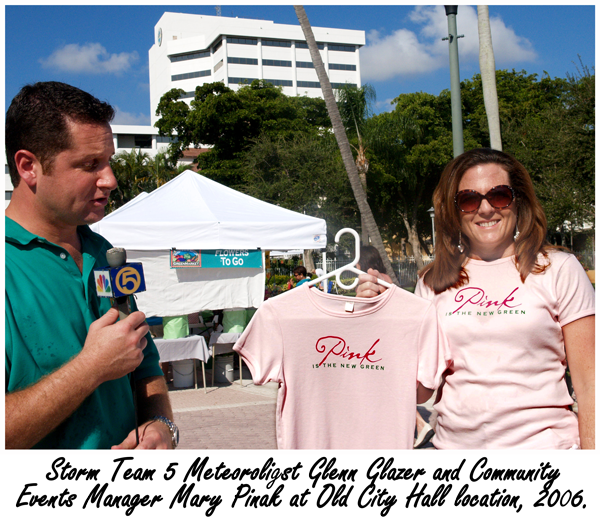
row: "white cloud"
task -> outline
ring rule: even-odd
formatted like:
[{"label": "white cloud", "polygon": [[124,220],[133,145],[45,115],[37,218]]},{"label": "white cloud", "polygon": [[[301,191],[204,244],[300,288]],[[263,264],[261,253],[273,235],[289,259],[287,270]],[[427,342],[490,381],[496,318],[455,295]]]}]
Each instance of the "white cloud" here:
[{"label": "white cloud", "polygon": [[389,98],[384,101],[378,101],[375,103],[375,107],[378,113],[382,112],[383,111],[389,112],[393,111],[395,106],[391,103],[393,102],[394,98]]},{"label": "white cloud", "polygon": [[109,54],[107,50],[99,43],[87,43],[83,45],[75,44],[68,44],[56,50],[47,58],[39,60],[44,68],[50,68],[65,72],[78,73],[101,74],[119,74],[130,69],[133,63],[138,60],[139,57],[136,51],[130,53],[124,52],[117,54]]},{"label": "white cloud", "polygon": [[[407,29],[401,28],[386,36],[382,36],[379,31],[370,31],[367,36],[367,44],[361,51],[361,74],[364,81],[378,81],[390,79],[397,76],[412,76],[429,73],[448,66],[448,42],[441,39],[448,35],[448,23],[444,7],[439,6],[418,6],[407,16],[411,22],[421,26],[417,33]],[[530,62],[536,59],[537,55],[529,40],[516,34],[512,28],[506,26],[501,17],[492,15],[490,21],[495,57],[497,66],[514,66],[519,62]],[[477,11],[473,6],[460,6],[457,17],[457,30],[459,35],[465,35],[459,41],[459,62],[478,62],[479,54],[478,42]]]},{"label": "white cloud", "polygon": [[150,116],[142,113],[136,114],[122,111],[118,106],[115,106],[115,117],[112,122],[113,124],[120,125],[145,125],[147,126],[151,124]]},{"label": "white cloud", "polygon": [[361,51],[361,75],[364,80],[382,81],[390,79],[398,75],[415,75],[428,72],[442,66],[441,58],[432,54],[425,45],[419,42],[415,33],[404,29],[400,29],[381,39],[376,31],[370,32],[367,37],[368,43]]}]

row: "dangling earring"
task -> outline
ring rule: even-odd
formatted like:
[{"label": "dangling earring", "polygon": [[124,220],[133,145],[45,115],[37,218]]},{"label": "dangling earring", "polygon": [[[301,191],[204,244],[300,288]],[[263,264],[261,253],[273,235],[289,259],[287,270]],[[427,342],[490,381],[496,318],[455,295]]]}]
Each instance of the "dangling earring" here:
[{"label": "dangling earring", "polygon": [[514,236],[514,240],[516,241],[520,234],[519,230],[518,229],[518,222],[515,227],[515,231],[516,229]]},{"label": "dangling earring", "polygon": [[459,231],[459,242],[457,246],[458,251],[462,254],[464,251],[464,245],[463,245],[461,240],[462,238],[462,234],[460,230]]}]

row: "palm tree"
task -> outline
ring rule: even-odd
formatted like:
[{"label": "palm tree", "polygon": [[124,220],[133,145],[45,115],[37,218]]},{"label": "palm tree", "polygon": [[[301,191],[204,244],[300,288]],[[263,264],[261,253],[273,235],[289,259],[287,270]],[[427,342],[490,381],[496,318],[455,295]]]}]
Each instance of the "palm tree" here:
[{"label": "palm tree", "polygon": [[123,151],[114,156],[111,161],[111,167],[117,180],[117,190],[113,192],[109,201],[108,210],[110,212],[123,205],[135,197],[144,190],[144,183],[147,182],[150,175],[149,168],[150,157],[148,153],[143,152],[138,148],[134,148],[129,152]]},{"label": "palm tree", "polygon": [[[366,84],[359,88],[355,86],[347,85],[337,91],[337,103],[346,133],[356,138],[357,145],[350,144],[356,153],[355,163],[365,194],[367,194],[367,174],[369,167],[369,162],[366,156],[367,146],[365,140],[365,131],[368,120],[372,113],[371,106],[374,101],[376,96],[374,88],[370,84]],[[369,238],[364,218],[361,217],[362,241],[364,246],[369,244]]]},{"label": "palm tree", "polygon": [[117,180],[117,189],[110,197],[108,211],[111,212],[130,201],[142,192],[151,192],[184,171],[192,167],[189,165],[173,165],[165,153],[159,153],[153,158],[147,153],[143,152],[138,148],[134,148],[129,152],[123,151],[114,156],[110,163]]},{"label": "palm tree", "polygon": [[479,54],[480,68],[485,109],[487,114],[491,148],[502,151],[502,142],[500,129],[499,112],[496,82],[495,62],[493,50],[489,14],[489,9],[487,5],[480,5],[477,7],[478,19],[479,45]]},{"label": "palm tree", "polygon": [[318,77],[323,93],[329,116],[331,120],[334,132],[355,198],[366,228],[374,246],[382,257],[387,273],[395,284],[399,284],[390,262],[372,212],[368,204],[366,193],[363,189],[350,146],[334,96],[333,91],[317,46],[311,26],[304,9],[302,6],[294,6],[295,11],[309,48],[310,55]]}]

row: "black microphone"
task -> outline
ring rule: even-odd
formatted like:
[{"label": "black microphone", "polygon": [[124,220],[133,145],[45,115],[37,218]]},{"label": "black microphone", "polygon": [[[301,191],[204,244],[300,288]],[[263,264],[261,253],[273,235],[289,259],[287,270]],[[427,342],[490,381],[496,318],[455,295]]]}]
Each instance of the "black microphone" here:
[{"label": "black microphone", "polygon": [[[146,288],[142,263],[127,263],[126,250],[122,248],[110,248],[105,255],[109,266],[94,270],[97,295],[101,297],[110,297],[112,306],[118,309],[120,321],[124,319],[131,313],[129,296],[137,292],[144,292]],[[135,420],[136,440],[139,446],[138,416],[137,405],[137,392],[133,372],[129,375],[133,396]]]}]

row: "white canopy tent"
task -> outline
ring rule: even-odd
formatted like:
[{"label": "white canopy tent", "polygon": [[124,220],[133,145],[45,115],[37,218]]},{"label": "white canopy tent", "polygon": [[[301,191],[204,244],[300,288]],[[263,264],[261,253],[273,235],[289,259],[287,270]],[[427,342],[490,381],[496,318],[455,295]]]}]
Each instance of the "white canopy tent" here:
[{"label": "white canopy tent", "polygon": [[247,250],[323,249],[327,245],[325,220],[296,213],[256,199],[226,187],[192,171],[186,171],[151,193],[139,196],[91,227],[111,242],[113,246],[126,248],[129,261],[143,262],[147,291],[136,295],[139,307],[149,316],[176,316],[207,309],[258,307],[263,300],[265,275],[264,268],[204,268],[170,269],[170,250]]}]

